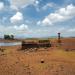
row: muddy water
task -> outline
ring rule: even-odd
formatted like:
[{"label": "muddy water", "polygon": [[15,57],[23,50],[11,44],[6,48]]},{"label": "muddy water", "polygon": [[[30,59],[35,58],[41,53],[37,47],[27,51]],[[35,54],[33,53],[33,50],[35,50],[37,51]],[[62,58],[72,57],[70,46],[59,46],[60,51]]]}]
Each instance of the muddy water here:
[{"label": "muddy water", "polygon": [[7,42],[0,42],[0,46],[10,46],[21,45],[21,42],[9,42],[11,43]]}]

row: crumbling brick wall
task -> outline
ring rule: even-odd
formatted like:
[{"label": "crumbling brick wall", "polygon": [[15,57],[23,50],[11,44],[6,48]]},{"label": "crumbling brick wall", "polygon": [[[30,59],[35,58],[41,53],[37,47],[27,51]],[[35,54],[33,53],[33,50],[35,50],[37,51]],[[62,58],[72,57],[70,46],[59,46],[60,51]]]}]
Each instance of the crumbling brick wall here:
[{"label": "crumbling brick wall", "polygon": [[47,47],[51,47],[51,43],[49,41],[47,42],[42,42],[44,41],[40,42],[35,42],[37,43],[33,42],[26,42],[22,41],[22,49],[23,49],[36,48]]}]

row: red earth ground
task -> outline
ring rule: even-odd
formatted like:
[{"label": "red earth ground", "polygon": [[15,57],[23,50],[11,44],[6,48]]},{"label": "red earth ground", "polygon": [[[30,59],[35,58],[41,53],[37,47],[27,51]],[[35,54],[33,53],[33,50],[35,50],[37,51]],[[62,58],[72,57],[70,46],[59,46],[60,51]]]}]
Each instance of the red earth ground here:
[{"label": "red earth ground", "polygon": [[[51,39],[52,47],[48,48],[41,48],[36,51],[32,50],[34,51],[30,50],[29,51],[21,50],[20,51],[21,46],[17,46],[5,47],[0,47],[5,50],[1,51],[0,52],[0,75],[75,75],[75,52],[74,48],[75,50],[75,45],[73,46],[74,45],[67,46],[65,45],[61,46],[57,44],[57,40],[55,39]],[[64,43],[68,42],[66,43],[73,43],[71,44],[75,43],[75,38],[65,38],[67,39],[62,39],[62,42]],[[71,50],[73,47],[73,50],[71,51],[65,51],[66,47],[67,48]],[[41,63],[42,59],[44,62],[45,63]]]}]

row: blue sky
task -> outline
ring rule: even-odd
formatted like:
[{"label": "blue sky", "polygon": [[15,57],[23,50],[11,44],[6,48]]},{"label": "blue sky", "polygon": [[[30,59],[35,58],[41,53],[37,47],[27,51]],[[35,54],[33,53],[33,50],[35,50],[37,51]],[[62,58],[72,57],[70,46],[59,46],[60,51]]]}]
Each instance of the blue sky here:
[{"label": "blue sky", "polygon": [[44,37],[56,36],[59,31],[62,35],[63,36],[75,36],[75,0],[0,0],[0,37],[4,35],[5,34],[12,34],[16,36],[17,37]]}]

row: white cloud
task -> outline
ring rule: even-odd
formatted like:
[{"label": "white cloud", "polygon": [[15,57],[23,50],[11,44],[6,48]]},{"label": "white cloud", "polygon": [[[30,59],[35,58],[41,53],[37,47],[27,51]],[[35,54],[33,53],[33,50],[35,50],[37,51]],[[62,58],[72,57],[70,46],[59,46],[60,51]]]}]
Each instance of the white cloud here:
[{"label": "white cloud", "polygon": [[7,26],[7,27],[3,25],[0,25],[0,33],[5,34],[12,34],[14,32],[14,28],[13,30],[12,26]]},{"label": "white cloud", "polygon": [[71,29],[70,29],[66,32],[75,32],[75,28]]},{"label": "white cloud", "polygon": [[23,24],[19,26],[14,26],[14,27],[16,30],[25,31],[29,29],[28,26],[28,25]]},{"label": "white cloud", "polygon": [[57,33],[61,32],[59,33],[65,33],[67,29],[68,28],[62,27],[58,27],[57,29],[52,30],[54,31],[55,30],[56,34]]},{"label": "white cloud", "polygon": [[35,3],[37,5],[40,3],[38,2],[40,1],[36,0]]},{"label": "white cloud", "polygon": [[75,6],[71,4],[69,5],[68,6],[64,8],[60,8],[59,10],[55,11],[55,13],[51,13],[46,17],[45,18],[44,20],[43,18],[42,24],[45,25],[51,25],[55,23],[65,21],[74,17],[75,17]]},{"label": "white cloud", "polygon": [[18,9],[19,11],[19,8],[24,8],[28,6],[29,5],[33,5],[36,9],[37,13],[38,12],[40,11],[39,6],[39,0],[21,0],[23,1],[19,0],[12,0],[10,1],[11,5],[11,8],[17,10]]},{"label": "white cloud", "polygon": [[53,3],[48,3],[42,7],[42,10],[46,10],[48,8],[57,6]]},{"label": "white cloud", "polygon": [[29,33],[30,31],[29,27],[28,26],[28,25],[23,24],[19,26],[15,25],[16,26],[8,26],[6,27],[3,25],[4,26],[0,25],[0,33],[5,34],[18,34]]},{"label": "white cloud", "polygon": [[45,26],[47,24],[48,26],[48,24],[52,25],[51,21],[47,18],[45,18],[42,22]]},{"label": "white cloud", "polygon": [[[30,4],[32,4],[37,0],[11,0],[10,3],[11,1],[11,5],[18,6],[16,7],[26,6]],[[37,2],[36,1],[36,3],[37,3]]]},{"label": "white cloud", "polygon": [[2,2],[0,2],[0,11],[4,9],[4,3]]},{"label": "white cloud", "polygon": [[20,12],[18,12],[10,18],[11,23],[15,23],[19,22],[23,20],[23,14]]},{"label": "white cloud", "polygon": [[18,11],[19,10],[16,6],[12,5],[11,4],[10,9]]},{"label": "white cloud", "polygon": [[35,0],[33,4],[36,9],[37,12],[41,11],[40,10],[39,5],[39,1],[37,0]]},{"label": "white cloud", "polygon": [[39,21],[38,20],[37,25],[40,25],[41,23],[41,21]]}]

